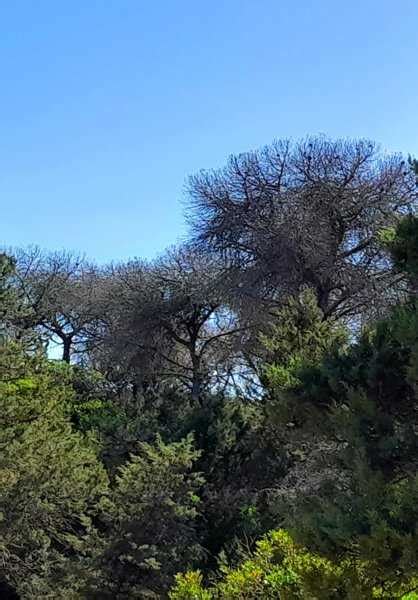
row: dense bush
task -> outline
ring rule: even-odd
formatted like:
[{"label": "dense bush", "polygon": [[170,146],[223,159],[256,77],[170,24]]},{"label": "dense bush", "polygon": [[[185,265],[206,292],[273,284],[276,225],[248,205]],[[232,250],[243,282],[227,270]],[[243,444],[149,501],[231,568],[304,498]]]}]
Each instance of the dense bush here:
[{"label": "dense bush", "polygon": [[418,584],[417,579],[394,584],[390,581],[385,581],[383,585],[375,585],[374,573],[367,562],[360,563],[348,558],[337,563],[310,552],[294,543],[290,536],[282,529],[270,533],[258,542],[254,552],[235,568],[223,567],[220,572],[218,581],[208,588],[203,585],[201,573],[196,571],[177,576],[176,585],[170,594],[170,600],[240,600],[277,599],[290,600],[305,599],[320,600],[345,599],[349,600],[404,597],[412,600],[418,596],[408,592]]}]

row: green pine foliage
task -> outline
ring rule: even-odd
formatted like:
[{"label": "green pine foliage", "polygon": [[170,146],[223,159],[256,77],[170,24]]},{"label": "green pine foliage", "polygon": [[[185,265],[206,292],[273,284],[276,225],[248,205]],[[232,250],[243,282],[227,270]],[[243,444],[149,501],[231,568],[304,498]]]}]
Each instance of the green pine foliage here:
[{"label": "green pine foliage", "polygon": [[284,306],[276,312],[269,335],[262,335],[261,339],[266,351],[263,381],[270,390],[277,391],[295,387],[299,383],[301,371],[319,364],[323,357],[334,348],[343,348],[347,340],[347,335],[343,328],[330,320],[326,320],[317,302],[316,297],[312,290],[306,289],[298,297],[290,297]]},{"label": "green pine foliage", "polygon": [[0,253],[0,342],[3,342],[16,333],[16,329],[15,324],[24,313],[24,307],[18,300],[18,295],[13,286],[13,278],[15,270],[14,260],[4,253]]},{"label": "green pine foliage", "polygon": [[400,221],[389,238],[388,242],[388,246],[392,256],[394,265],[397,270],[406,272],[409,276],[416,277],[418,274],[418,218],[414,215],[408,215]]},{"label": "green pine foliage", "polygon": [[[289,343],[290,356],[279,362],[278,367],[293,373],[284,386],[276,383],[274,363],[268,367],[266,380],[271,394],[266,406],[266,425],[281,438],[292,458],[288,476],[274,485],[270,495],[270,508],[278,520],[301,542],[320,551],[331,559],[346,560],[350,558],[370,566],[373,588],[386,590],[388,597],[397,597],[397,590],[417,574],[418,538],[417,533],[418,511],[417,481],[418,449],[417,379],[418,315],[415,297],[395,308],[387,318],[366,330],[357,341],[349,346],[332,344],[323,352],[320,337],[318,341],[318,357],[308,351],[305,359],[301,350],[296,349],[298,361],[295,377],[290,366],[294,347]],[[414,253],[408,252],[406,272],[413,273]],[[275,333],[282,345],[282,329]],[[404,236],[405,230],[400,226],[397,235]],[[277,343],[273,337],[270,348]]]},{"label": "green pine foliage", "polygon": [[14,269],[13,261],[5,254],[0,254],[0,323],[3,323],[13,305],[13,291],[9,285],[9,281]]},{"label": "green pine foliage", "polygon": [[95,538],[94,523],[100,504],[108,492],[108,477],[98,458],[95,442],[74,431],[67,414],[67,404],[71,397],[71,389],[68,385],[66,370],[37,356],[27,356],[18,346],[7,345],[0,348],[0,562],[2,566],[2,577],[17,590],[21,598],[54,597],[77,597],[80,581],[79,572],[83,563],[88,561],[91,554],[91,542]]},{"label": "green pine foliage", "polygon": [[158,598],[169,586],[175,574],[185,565],[192,565],[203,556],[197,533],[196,522],[201,508],[198,492],[203,482],[202,476],[194,471],[194,465],[200,454],[193,448],[193,437],[189,436],[179,442],[166,444],[158,437],[155,444],[141,443],[138,454],[132,455],[130,461],[121,467],[115,481],[112,496],[112,505],[107,515],[108,529],[106,550],[101,558],[101,568],[105,578],[94,597],[101,598]]}]

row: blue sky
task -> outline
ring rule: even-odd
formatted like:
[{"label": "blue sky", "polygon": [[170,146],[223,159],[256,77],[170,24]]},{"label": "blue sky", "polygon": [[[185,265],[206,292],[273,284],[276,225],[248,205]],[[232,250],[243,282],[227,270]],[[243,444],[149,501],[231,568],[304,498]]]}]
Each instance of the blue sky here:
[{"label": "blue sky", "polygon": [[201,168],[221,167],[229,154],[256,148],[277,138],[322,133],[332,136],[367,137],[379,141],[386,150],[418,153],[418,35],[418,1],[368,0],[339,3],[334,0],[216,0],[210,1],[74,0],[70,2],[16,0],[2,3],[0,15],[0,134],[0,179],[1,227],[0,242],[7,245],[37,244],[49,249],[76,249],[101,262],[131,256],[152,257],[185,235],[182,202],[185,178]]}]

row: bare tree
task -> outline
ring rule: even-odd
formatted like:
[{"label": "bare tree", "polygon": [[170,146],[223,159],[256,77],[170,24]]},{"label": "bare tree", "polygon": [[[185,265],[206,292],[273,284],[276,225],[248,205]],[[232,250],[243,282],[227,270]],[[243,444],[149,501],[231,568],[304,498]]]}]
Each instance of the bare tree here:
[{"label": "bare tree", "polygon": [[44,252],[36,247],[26,249],[19,249],[13,252],[16,263],[15,286],[21,301],[26,310],[19,324],[23,330],[37,329],[49,344],[58,343],[62,348],[62,359],[69,363],[72,356],[86,351],[86,341],[93,324],[101,319],[97,295],[99,290],[99,271],[82,257],[66,252]]},{"label": "bare tree", "polygon": [[379,233],[383,227],[393,224],[400,215],[415,208],[417,196],[414,176],[402,157],[382,155],[374,143],[367,141],[332,141],[319,136],[294,144],[287,141],[277,142],[259,151],[230,157],[226,167],[217,171],[204,171],[190,178],[188,193],[194,244],[211,254],[219,257],[228,268],[231,277],[235,277],[236,290],[245,304],[252,300],[279,301],[288,294],[295,294],[305,285],[315,290],[319,304],[325,316],[347,317],[358,314],[388,295],[396,284],[396,277],[379,244]]},{"label": "bare tree", "polygon": [[202,391],[225,378],[235,350],[234,341],[241,330],[234,314],[225,302],[222,284],[222,273],[211,259],[183,248],[169,250],[164,257],[152,264],[136,261],[113,267],[109,292],[114,297],[114,310],[108,319],[109,327],[103,342],[103,350],[110,349],[108,356],[114,367],[119,363],[118,357],[123,357],[123,363],[145,381],[156,379],[160,382],[180,382],[191,391],[192,401],[202,401]]}]

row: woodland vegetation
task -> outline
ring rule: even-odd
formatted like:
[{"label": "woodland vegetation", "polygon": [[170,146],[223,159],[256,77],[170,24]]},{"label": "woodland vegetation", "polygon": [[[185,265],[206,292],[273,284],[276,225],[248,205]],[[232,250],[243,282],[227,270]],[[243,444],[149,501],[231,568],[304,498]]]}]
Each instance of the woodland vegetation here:
[{"label": "woodland vegetation", "polygon": [[37,248],[4,249],[0,262],[0,593],[1,599],[140,599],[205,600],[418,598],[418,400],[418,268],[417,161],[383,153],[371,141],[335,141],[320,137],[295,143],[277,142],[261,150],[231,157],[223,169],[198,173],[188,183],[186,215],[190,225],[190,239],[152,261],[138,259],[99,266],[69,252],[45,252]]}]

